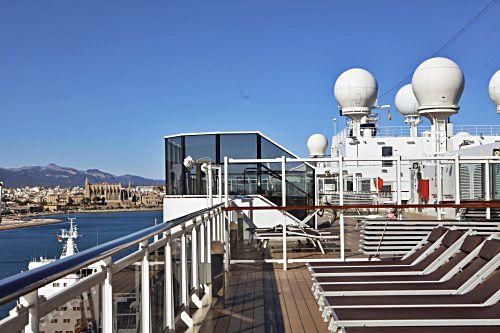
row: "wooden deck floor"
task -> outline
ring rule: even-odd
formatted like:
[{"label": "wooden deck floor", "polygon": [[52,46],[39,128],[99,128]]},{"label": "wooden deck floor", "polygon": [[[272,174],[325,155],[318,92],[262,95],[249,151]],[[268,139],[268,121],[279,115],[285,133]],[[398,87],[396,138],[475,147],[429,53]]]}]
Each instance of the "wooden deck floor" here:
[{"label": "wooden deck floor", "polygon": [[[283,271],[281,264],[231,264],[226,291],[225,304],[221,309],[214,308],[210,309],[199,332],[307,332],[328,332],[327,325],[323,320],[317,304],[311,291],[311,277],[303,263],[288,264],[288,271]],[[359,232],[356,228],[356,219],[346,219],[346,257],[359,256]],[[257,259],[263,254],[258,252],[254,246],[246,243],[238,248],[232,243],[232,253],[237,252],[238,259]],[[288,251],[288,258],[338,258],[338,252],[331,252],[324,255],[319,252],[303,251]],[[282,258],[281,242],[269,246],[266,257],[276,259]]]},{"label": "wooden deck floor", "polygon": [[201,328],[200,332],[327,332],[327,325],[322,319],[316,303],[311,292],[311,278],[304,266],[298,267],[283,271],[279,265],[265,264],[252,264],[248,265],[238,264],[231,266],[227,291],[224,308],[218,309],[214,308],[210,310]]}]

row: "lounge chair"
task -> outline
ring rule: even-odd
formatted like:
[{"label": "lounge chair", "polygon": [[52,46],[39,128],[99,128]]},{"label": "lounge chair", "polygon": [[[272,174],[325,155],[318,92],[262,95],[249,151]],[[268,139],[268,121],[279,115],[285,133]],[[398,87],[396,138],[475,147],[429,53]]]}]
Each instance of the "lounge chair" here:
[{"label": "lounge chair", "polygon": [[358,276],[391,275],[418,275],[427,274],[433,271],[449,259],[459,250],[461,245],[467,236],[471,231],[466,232],[457,230],[451,230],[446,233],[441,242],[433,244],[430,248],[436,246],[436,249],[414,265],[406,266],[384,266],[380,265],[357,267],[316,267],[310,269],[312,276],[316,277],[337,276]]},{"label": "lounge chair", "polygon": [[310,269],[322,267],[343,267],[386,266],[409,266],[416,263],[426,255],[432,245],[442,238],[449,229],[442,227],[436,227],[410,251],[406,255],[399,259],[393,260],[367,261],[357,261],[335,262],[311,262],[307,264]]}]

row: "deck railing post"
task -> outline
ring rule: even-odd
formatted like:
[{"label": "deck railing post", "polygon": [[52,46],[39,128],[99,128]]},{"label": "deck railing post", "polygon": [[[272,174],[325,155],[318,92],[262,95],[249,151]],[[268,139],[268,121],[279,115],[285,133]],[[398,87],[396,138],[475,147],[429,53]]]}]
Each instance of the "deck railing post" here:
[{"label": "deck railing post", "polygon": [[112,257],[107,257],[101,261],[101,265],[102,269],[106,271],[106,277],[102,284],[101,294],[102,296],[102,333],[113,333],[113,294],[112,279],[113,275],[112,270]]},{"label": "deck railing post", "polygon": [[188,286],[187,281],[187,261],[186,236],[186,232],[184,228],[183,226],[183,228],[181,238],[181,293],[181,300],[182,304],[187,306],[188,304],[187,290]]},{"label": "deck railing post", "polygon": [[38,290],[29,293],[21,297],[20,301],[22,306],[28,309],[28,323],[25,327],[24,332],[27,333],[39,333],[39,324],[38,301]]},{"label": "deck railing post", "polygon": [[218,215],[214,212],[213,222],[214,228],[213,235],[214,241],[219,241],[219,237],[218,239],[219,233]]},{"label": "deck railing post", "polygon": [[198,265],[198,261],[197,250],[198,252],[197,243],[197,234],[196,225],[194,225],[192,230],[191,233],[191,267],[192,283],[192,287],[198,290],[199,286]]},{"label": "deck railing post", "polygon": [[[490,171],[490,161],[486,159],[485,168],[485,201],[487,202],[491,200]],[[491,210],[489,206],[487,206],[486,209],[486,219],[490,219],[491,217]]]},{"label": "deck railing post", "polygon": [[[282,191],[282,205],[283,209],[286,207],[286,197],[287,193],[286,188],[286,160],[285,156],[281,156],[281,169],[282,177],[281,181]],[[283,270],[287,271],[287,239],[286,216],[286,210],[283,210],[283,266]]]},{"label": "deck railing post", "polygon": [[207,262],[209,264],[211,264],[211,245],[212,239],[211,224],[213,223],[212,218],[212,214],[211,212],[207,215],[206,232],[207,242],[206,242]]},{"label": "deck railing post", "polygon": [[[402,187],[401,168],[401,156],[398,156],[396,162],[396,168],[397,194],[397,204],[401,206],[402,200],[402,190],[401,185]],[[397,215],[398,215],[398,219],[401,220],[402,216],[401,211],[399,211]]]},{"label": "deck railing post", "polygon": [[[437,202],[441,204],[443,196],[442,191],[442,173],[441,164],[439,160],[437,160],[436,163],[436,170],[437,190]],[[442,220],[442,208],[438,207],[440,208],[437,208],[437,218],[438,220]]]},{"label": "deck railing post", "polygon": [[205,251],[206,251],[205,226],[206,222],[204,217],[202,217],[202,221],[201,221],[199,229],[200,229],[200,257],[199,259],[200,263],[204,263],[206,262]]},{"label": "deck railing post", "polygon": [[207,168],[208,176],[208,180],[207,178],[208,184],[208,207],[212,207],[213,205],[213,186],[212,182],[213,182],[212,168],[212,164],[208,164]]},{"label": "deck railing post", "polygon": [[[223,240],[225,249],[224,254],[225,257],[224,264],[225,271],[229,271],[230,251],[229,236],[228,234],[230,229],[229,224],[230,223],[227,211],[225,214],[225,218],[223,222],[224,229],[223,232]],[[224,207],[228,208],[229,204],[229,195],[228,172],[228,158],[226,155],[224,158]]]},{"label": "deck railing post", "polygon": [[141,242],[141,248],[144,252],[144,254],[141,263],[141,332],[148,333],[151,331],[150,326],[150,286],[149,261],[148,240]]},{"label": "deck railing post", "polygon": [[164,328],[166,329],[173,330],[175,325],[174,324],[174,308],[173,279],[172,258],[171,241],[170,236],[164,235],[168,238],[164,248],[165,258],[164,256],[165,271],[164,284],[165,282],[164,297],[165,301],[164,310]]},{"label": "deck railing post", "polygon": [[[460,205],[460,200],[461,202],[460,195],[460,159],[459,155],[456,155],[454,159],[455,183],[455,203],[456,205]],[[458,207],[457,210],[458,212]]]},{"label": "deck railing post", "polygon": [[[345,250],[344,227],[344,211],[342,207],[340,211],[339,223],[340,241],[340,258],[341,260],[345,260]],[[341,207],[344,205],[344,192],[343,169],[343,157],[341,156],[338,163],[339,167],[339,204]]]}]

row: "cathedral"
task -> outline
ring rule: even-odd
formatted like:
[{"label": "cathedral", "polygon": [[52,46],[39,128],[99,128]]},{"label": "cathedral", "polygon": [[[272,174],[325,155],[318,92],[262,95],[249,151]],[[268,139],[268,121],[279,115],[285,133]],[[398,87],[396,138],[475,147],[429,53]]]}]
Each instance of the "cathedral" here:
[{"label": "cathedral", "polygon": [[123,204],[129,202],[135,202],[135,196],[132,192],[130,181],[129,182],[128,188],[122,188],[121,183],[101,183],[91,184],[87,177],[85,181],[84,192],[84,198],[87,203],[109,204],[113,205],[119,204]]}]

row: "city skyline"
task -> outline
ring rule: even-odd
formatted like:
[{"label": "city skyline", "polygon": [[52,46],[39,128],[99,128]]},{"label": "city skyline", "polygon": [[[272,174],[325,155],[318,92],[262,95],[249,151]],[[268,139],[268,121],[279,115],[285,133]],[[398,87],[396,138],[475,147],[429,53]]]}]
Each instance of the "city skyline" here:
[{"label": "city skyline", "polygon": [[[332,119],[336,118],[339,126],[346,122],[339,116],[332,86],[340,73],[351,67],[361,66],[373,73],[378,81],[380,96],[413,71],[419,63],[431,56],[490,2],[486,1],[417,1],[411,2],[383,1],[384,7],[375,2],[353,1],[319,1],[314,4],[292,1],[237,3],[228,1],[201,3],[197,6],[176,2],[136,5],[127,2],[85,3],[16,2],[4,4],[0,16],[0,42],[4,48],[0,56],[0,120],[2,124],[0,167],[15,167],[53,163],[70,166],[83,170],[95,168],[116,174],[135,174],[150,178],[164,179],[164,135],[201,131],[260,130],[299,155],[307,155],[305,141],[310,134],[317,132],[331,137],[334,131]],[[450,118],[456,124],[498,124],[498,117],[487,90],[490,77],[497,70],[500,47],[494,40],[500,29],[494,18],[500,16],[500,5],[495,5],[440,55],[454,59],[463,69],[466,83],[459,114]],[[392,106],[393,121],[383,120],[386,125],[403,125],[402,118]],[[392,104],[397,89],[380,99],[380,104]]]}]

